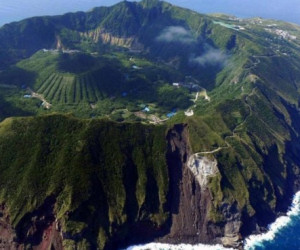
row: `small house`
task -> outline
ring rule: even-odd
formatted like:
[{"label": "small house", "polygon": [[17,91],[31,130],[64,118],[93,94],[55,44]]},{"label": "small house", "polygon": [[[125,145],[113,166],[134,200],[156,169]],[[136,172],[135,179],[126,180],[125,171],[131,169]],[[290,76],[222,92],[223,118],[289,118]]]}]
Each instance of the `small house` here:
[{"label": "small house", "polygon": [[173,117],[176,113],[175,112],[171,112],[166,115],[169,119],[170,118]]},{"label": "small house", "polygon": [[145,112],[150,112],[150,108],[146,106],[143,110]]},{"label": "small house", "polygon": [[175,109],[176,108],[172,109],[172,111],[166,115],[169,119],[170,118],[176,115],[177,110]]},{"label": "small house", "polygon": [[133,69],[140,70],[142,68],[135,65],[132,66]]}]

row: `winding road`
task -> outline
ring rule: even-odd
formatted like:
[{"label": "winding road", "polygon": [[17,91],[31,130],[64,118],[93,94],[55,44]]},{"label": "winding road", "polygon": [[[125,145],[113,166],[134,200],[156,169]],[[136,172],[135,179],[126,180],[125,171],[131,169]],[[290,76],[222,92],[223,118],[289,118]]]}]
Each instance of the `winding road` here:
[{"label": "winding road", "polygon": [[216,153],[223,149],[225,149],[231,147],[230,143],[227,140],[227,139],[237,137],[241,140],[242,140],[237,134],[236,132],[238,128],[244,125],[249,117],[251,116],[253,112],[251,107],[248,102],[248,98],[253,95],[255,94],[256,88],[257,87],[253,88],[251,93],[245,97],[245,103],[249,109],[249,113],[242,122],[235,127],[232,131],[232,134],[227,136],[224,139],[224,143],[225,141],[226,146],[219,147],[211,151],[204,151],[195,153],[195,155],[200,156],[198,155],[212,154]]},{"label": "winding road", "polygon": [[44,95],[39,94],[35,92],[30,88],[29,87],[27,88],[30,93],[34,99],[35,98],[36,98],[42,101],[43,102],[43,106],[47,109],[50,109],[52,105],[53,104],[51,104],[48,102],[47,101],[43,96]]}]

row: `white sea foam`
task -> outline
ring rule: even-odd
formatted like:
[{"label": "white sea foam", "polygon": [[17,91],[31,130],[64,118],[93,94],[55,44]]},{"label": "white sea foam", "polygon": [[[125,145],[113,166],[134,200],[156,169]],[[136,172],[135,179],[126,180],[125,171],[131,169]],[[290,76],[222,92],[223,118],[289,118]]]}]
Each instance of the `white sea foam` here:
[{"label": "white sea foam", "polygon": [[148,243],[150,244],[142,245],[138,245],[129,247],[125,250],[230,250],[229,248],[225,248],[221,245],[206,245],[202,244],[192,245],[186,244],[174,245],[158,243]]},{"label": "white sea foam", "polygon": [[[247,238],[244,245],[245,250],[254,250],[257,246],[262,246],[264,242],[273,240],[280,230],[289,225],[292,221],[293,217],[300,215],[300,192],[295,194],[295,195],[291,206],[286,216],[281,216],[273,223],[268,227],[269,231],[263,234],[259,235],[252,235]],[[129,247],[125,250],[229,250],[229,248],[225,248],[221,245],[206,245],[202,244],[194,245],[185,244],[175,245],[156,243],[151,243],[144,245],[138,245]]]},{"label": "white sea foam", "polygon": [[257,235],[252,235],[248,237],[245,241],[244,248],[247,250],[253,250],[257,247],[262,246],[264,242],[274,240],[275,237],[280,231],[291,223],[294,216],[298,216],[300,213],[300,192],[299,192],[295,194],[292,204],[289,211],[288,211],[286,216],[281,216],[273,223],[268,226],[269,231],[263,234]]}]

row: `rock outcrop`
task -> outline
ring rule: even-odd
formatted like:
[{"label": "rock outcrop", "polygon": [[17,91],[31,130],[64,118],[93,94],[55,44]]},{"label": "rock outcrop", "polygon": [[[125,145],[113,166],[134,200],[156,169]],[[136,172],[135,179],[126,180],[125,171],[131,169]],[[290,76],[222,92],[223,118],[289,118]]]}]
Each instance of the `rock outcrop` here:
[{"label": "rock outcrop", "polygon": [[12,226],[10,222],[10,218],[6,207],[5,204],[1,204],[0,207],[0,249],[6,249],[4,250],[13,249],[17,249],[20,247],[19,246],[15,240],[16,240],[16,235],[15,231]]},{"label": "rock outcrop", "polygon": [[58,249],[63,249],[63,244],[62,242],[63,238],[60,229],[59,222],[55,218],[54,212],[55,198],[51,196],[47,198],[42,206],[36,210],[31,213],[24,216],[21,222],[16,228],[13,227],[6,207],[3,203],[0,208],[1,213],[0,224],[0,249],[14,250],[15,249],[26,249],[30,246],[33,249],[39,250]]},{"label": "rock outcrop", "polygon": [[167,161],[169,169],[170,183],[170,192],[169,197],[170,201],[171,223],[170,231],[162,240],[162,242],[173,243],[188,243],[195,244],[200,242],[210,244],[222,244],[226,246],[239,248],[241,244],[240,228],[242,223],[241,222],[240,212],[237,207],[237,204],[230,204],[224,203],[222,206],[222,213],[224,218],[224,222],[219,224],[212,221],[210,214],[213,204],[212,202],[213,198],[208,186],[208,178],[213,177],[219,173],[216,159],[211,159],[192,153],[189,141],[188,126],[183,124],[179,124],[174,126],[167,135],[168,145]]},{"label": "rock outcrop", "polygon": [[[149,172],[151,167],[146,166],[148,170],[145,174],[146,179],[144,191],[140,197],[135,195],[140,191],[137,187],[140,178],[137,167],[129,157],[126,163],[121,181],[121,190],[125,190],[125,205],[120,209],[123,221],[110,221],[108,215],[108,206],[105,191],[100,180],[95,179],[91,186],[91,196],[72,210],[67,210],[62,213],[57,197],[61,194],[47,196],[42,204],[23,214],[14,229],[9,213],[10,208],[4,205],[0,207],[0,249],[23,249],[27,247],[34,249],[62,249],[87,247],[105,249],[114,249],[143,242],[156,241],[175,244],[182,243],[191,243],[222,244],[229,247],[241,248],[242,238],[254,232],[260,232],[264,226],[255,213],[252,218],[247,217],[247,213],[241,208],[238,201],[232,201],[223,196],[216,202],[216,190],[212,190],[212,180],[219,181],[223,174],[221,162],[212,156],[203,156],[192,152],[187,124],[177,124],[167,132],[166,142],[164,139],[164,127],[160,130],[161,148],[167,149],[160,156],[161,161],[167,162],[156,168],[157,174]],[[84,153],[93,152],[94,162],[97,163],[98,156],[101,160],[104,155],[99,155],[99,145],[93,141],[88,144],[88,150]],[[96,130],[100,133],[104,128],[93,128],[93,135]],[[124,134],[124,127],[115,128],[114,133],[120,129]],[[141,206],[139,207],[137,198],[141,198]],[[102,141],[104,137],[98,135],[98,139]],[[123,156],[130,157],[129,151]],[[22,207],[17,213],[22,213]],[[159,179],[163,172],[164,177]],[[146,141],[141,141],[141,146]],[[249,229],[246,233],[245,226]],[[151,130],[145,130],[148,134]],[[156,153],[162,153],[159,149]],[[57,219],[60,212],[60,220]],[[214,217],[213,212],[219,218]],[[161,190],[165,190],[162,194]]]},{"label": "rock outcrop", "polygon": [[86,32],[81,32],[80,35],[81,37],[91,39],[94,43],[98,43],[101,42],[104,44],[108,44],[114,46],[118,46],[128,48],[143,50],[143,45],[138,42],[136,37],[133,36],[129,37],[122,37],[114,35],[111,33],[102,28],[96,28],[98,29],[88,31]]},{"label": "rock outcrop", "polygon": [[215,176],[219,172],[216,159],[209,159],[208,157],[197,155],[199,154],[194,154],[189,157],[188,162],[187,164],[190,169],[192,172],[203,190],[205,190],[208,182],[208,178],[211,177]]},{"label": "rock outcrop", "polygon": [[212,204],[211,200],[212,198],[208,190],[202,190],[200,183],[193,172],[189,167],[189,159],[191,156],[191,149],[189,143],[187,125],[176,125],[173,129],[169,131],[167,138],[169,143],[167,158],[169,168],[170,182],[170,196],[169,194],[170,203],[171,219],[172,221],[169,234],[163,238],[163,242],[176,243],[180,242],[185,243],[191,243],[204,242],[209,243],[218,241],[217,239],[222,236],[222,230],[209,222],[209,212]]}]

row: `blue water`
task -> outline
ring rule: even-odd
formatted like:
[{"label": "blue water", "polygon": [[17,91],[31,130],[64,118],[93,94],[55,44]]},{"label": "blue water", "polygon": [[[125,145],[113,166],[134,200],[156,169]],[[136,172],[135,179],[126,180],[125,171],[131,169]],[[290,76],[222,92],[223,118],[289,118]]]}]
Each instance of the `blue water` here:
[{"label": "blue water", "polygon": [[[269,226],[269,230],[265,233],[260,235],[253,235],[245,240],[244,245],[245,250],[300,250],[300,191],[294,197],[293,202],[286,216],[279,217],[276,221]],[[151,243],[146,245],[132,246],[126,249],[129,250],[193,250],[228,250],[228,248],[224,248],[220,245],[210,246],[201,244],[197,245],[188,245],[184,244],[178,245],[171,245],[165,244]]]},{"label": "blue water", "polygon": [[[300,23],[300,7],[299,0],[270,0],[266,1],[256,0],[213,0],[168,0],[173,4],[196,10],[201,13],[223,12],[236,15],[240,17],[248,17],[259,16],[267,18],[280,19],[293,22]],[[72,12],[81,10],[86,11],[96,6],[105,6],[115,4],[121,0],[72,0],[67,1],[57,0],[0,0],[0,26],[8,22],[17,21],[32,16],[51,15],[62,14],[68,12]],[[300,192],[295,197],[294,203],[288,216],[279,218],[277,222],[272,225],[269,232],[263,235],[250,237],[245,248],[251,250],[278,250],[300,250]],[[192,246],[184,245],[176,246],[151,244],[150,249],[224,249],[220,246],[206,246],[202,245]],[[141,247],[135,247],[129,249],[148,249]]]},{"label": "blue water", "polygon": [[300,249],[300,215],[296,215],[298,216],[293,216],[292,220],[290,224],[284,228],[278,231],[278,232],[274,239],[270,241],[265,241],[261,243],[261,245],[257,244],[257,246],[254,246],[253,249],[258,250],[269,250],[267,249],[278,250],[288,249],[295,250]]},{"label": "blue water", "polygon": [[[239,17],[254,17],[259,16],[264,18],[268,18],[284,20],[300,24],[300,7],[299,0],[241,0],[212,0],[169,0],[170,3],[191,9],[201,13],[225,13],[235,15]],[[106,6],[114,4],[122,0],[29,0],[0,0],[0,26],[6,23],[19,20],[33,16],[49,15],[62,14],[67,12],[82,11],[86,11],[97,6]]]},{"label": "blue water", "polygon": [[103,6],[107,6],[112,5],[118,2],[118,0],[0,0],[0,26],[6,23],[22,20],[22,19],[34,16],[53,15],[63,14],[69,12],[84,11],[88,11],[94,7]]},{"label": "blue water", "polygon": [[264,234],[256,236],[250,236],[246,242],[245,246],[247,250],[270,250],[268,249],[277,250],[300,250],[300,191],[294,197],[293,203],[289,211],[286,216],[279,217],[274,223],[269,226],[269,231]]}]

